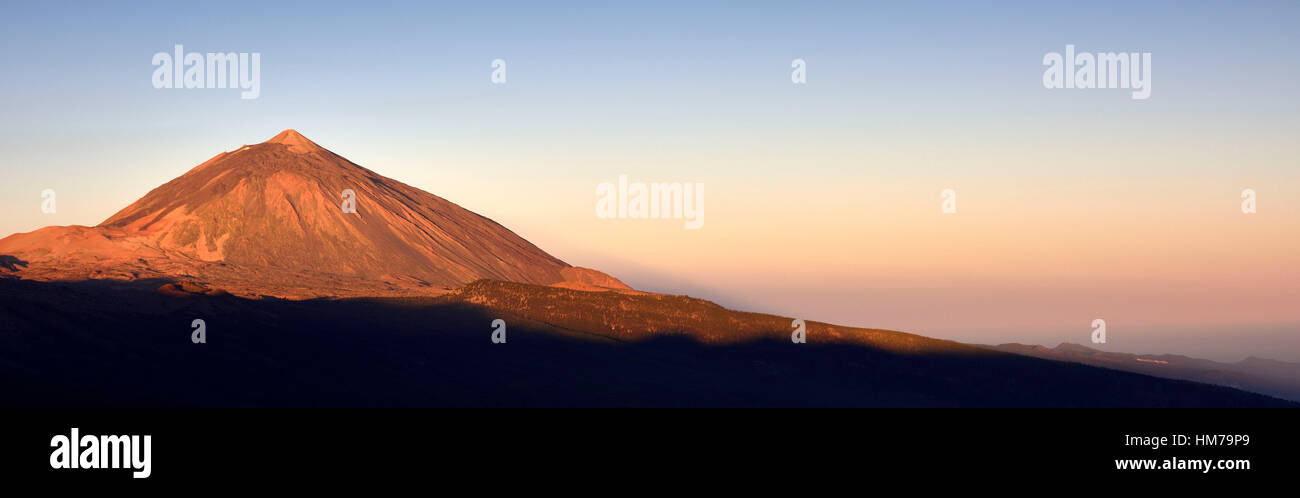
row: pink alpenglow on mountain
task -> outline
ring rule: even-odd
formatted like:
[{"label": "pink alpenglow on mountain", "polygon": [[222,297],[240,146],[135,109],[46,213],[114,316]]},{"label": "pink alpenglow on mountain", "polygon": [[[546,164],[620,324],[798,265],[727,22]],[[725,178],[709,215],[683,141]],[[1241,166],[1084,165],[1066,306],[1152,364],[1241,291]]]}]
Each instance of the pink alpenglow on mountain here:
[{"label": "pink alpenglow on mountain", "polygon": [[[0,239],[0,256],[13,263],[0,267],[0,273],[33,280],[156,279],[184,282],[241,295],[296,298],[438,294],[483,278],[591,290],[630,290],[622,282],[598,271],[570,266],[495,222],[427,192],[377,174],[327,150],[293,130],[286,130],[268,141],[215,156],[181,176],[157,188],[97,226],[49,227]],[[355,212],[344,212],[345,190],[355,194]]]}]

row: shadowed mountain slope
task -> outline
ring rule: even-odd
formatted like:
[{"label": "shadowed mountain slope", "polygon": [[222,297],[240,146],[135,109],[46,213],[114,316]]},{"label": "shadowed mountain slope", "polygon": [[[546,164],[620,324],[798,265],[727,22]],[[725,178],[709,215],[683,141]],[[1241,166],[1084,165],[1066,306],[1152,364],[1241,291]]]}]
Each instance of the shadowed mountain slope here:
[{"label": "shadowed mountain slope", "polygon": [[[479,281],[442,296],[293,301],[190,292],[158,292],[163,281],[38,282],[0,279],[0,381],[8,387],[0,404],[48,406],[893,406],[930,407],[965,406],[1281,407],[1297,405],[1228,388],[1034,358],[898,332],[808,323],[808,344],[790,343],[790,318],[733,311],[690,297],[582,291],[499,281]],[[496,318],[506,321],[507,343],[495,344],[490,340]],[[191,343],[192,320],[205,320],[206,344]]]}]

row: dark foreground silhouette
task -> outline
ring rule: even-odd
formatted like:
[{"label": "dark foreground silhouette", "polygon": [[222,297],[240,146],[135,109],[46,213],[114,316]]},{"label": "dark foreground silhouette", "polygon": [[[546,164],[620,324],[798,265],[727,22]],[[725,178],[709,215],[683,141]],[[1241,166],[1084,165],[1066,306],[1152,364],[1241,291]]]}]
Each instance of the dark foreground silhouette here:
[{"label": "dark foreground silhouette", "polygon": [[[585,292],[484,280],[444,297],[294,301],[245,299],[166,281],[48,283],[0,279],[0,404],[8,406],[1029,406],[1279,407],[1295,404],[1233,389],[1008,354],[909,334],[808,323],[808,344],[791,344],[788,318],[726,310],[710,303],[684,297]],[[489,340],[497,317],[507,321],[506,344]],[[192,321],[205,320],[206,344],[191,343]]]}]

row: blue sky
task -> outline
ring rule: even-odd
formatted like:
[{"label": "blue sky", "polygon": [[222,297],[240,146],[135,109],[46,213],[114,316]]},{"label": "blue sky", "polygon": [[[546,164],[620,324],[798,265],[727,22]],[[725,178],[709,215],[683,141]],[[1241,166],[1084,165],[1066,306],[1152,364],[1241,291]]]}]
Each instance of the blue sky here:
[{"label": "blue sky", "polygon": [[[482,137],[486,121],[501,134],[540,136],[539,125],[576,132],[735,131],[738,122],[757,133],[781,131],[793,124],[816,129],[885,124],[916,126],[935,121],[981,127],[998,113],[1024,121],[1061,119],[1039,113],[1066,114],[1085,122],[1111,112],[1132,119],[1140,108],[1100,95],[1093,110],[1083,103],[1057,104],[1037,87],[1040,66],[1025,63],[1072,42],[1083,50],[1139,50],[1157,53],[1156,106],[1166,106],[1164,118],[1176,122],[1188,116],[1247,119],[1254,123],[1294,124],[1295,98],[1289,95],[1298,67],[1290,51],[1298,42],[1293,26],[1300,7],[1289,2],[1156,2],[1045,6],[1038,2],[751,3],[656,3],[653,7],[597,2],[560,8],[529,2],[446,6],[431,3],[183,4],[21,3],[6,8],[3,63],[11,76],[0,83],[7,116],[4,132],[11,140],[47,137],[59,133],[130,139],[149,133],[184,137],[221,130],[260,134],[282,124],[363,139],[414,137]],[[263,53],[263,98],[252,102],[231,102],[230,92],[164,92],[149,87],[149,56],[179,43],[195,50]],[[796,116],[778,112],[787,109],[789,59],[807,59],[811,77]],[[489,60],[500,57],[509,63],[510,86],[503,89],[486,86]]]}]

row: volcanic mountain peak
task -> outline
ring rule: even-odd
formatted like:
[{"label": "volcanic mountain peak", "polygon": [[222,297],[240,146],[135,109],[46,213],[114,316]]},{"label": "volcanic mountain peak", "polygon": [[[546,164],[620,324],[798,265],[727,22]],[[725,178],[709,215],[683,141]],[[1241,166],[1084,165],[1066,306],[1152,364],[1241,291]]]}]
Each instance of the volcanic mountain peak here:
[{"label": "volcanic mountain peak", "polygon": [[305,153],[324,150],[323,148],[305,137],[293,129],[288,129],[283,131],[264,143],[286,145],[291,150],[297,153]]},{"label": "volcanic mountain peak", "polygon": [[126,279],[154,278],[186,281],[243,295],[269,295],[292,298],[435,294],[484,278],[592,290],[629,289],[621,282],[598,271],[573,267],[550,255],[499,224],[427,192],[377,174],[323,148],[293,130],[287,130],[268,141],[218,155],[152,191],[95,227],[53,227],[0,239],[0,254],[30,263],[16,274],[38,280]]}]

